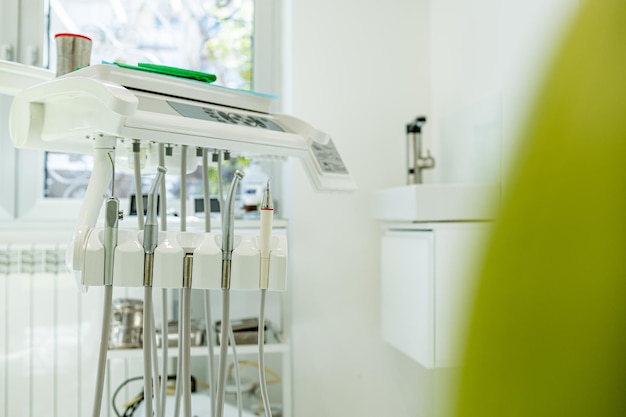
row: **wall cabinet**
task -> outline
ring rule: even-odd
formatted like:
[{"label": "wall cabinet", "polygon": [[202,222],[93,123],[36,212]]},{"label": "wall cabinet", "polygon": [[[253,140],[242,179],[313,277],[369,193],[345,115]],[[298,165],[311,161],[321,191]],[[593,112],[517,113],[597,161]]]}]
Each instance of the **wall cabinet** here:
[{"label": "wall cabinet", "polygon": [[483,242],[489,227],[488,222],[468,222],[464,223],[414,223],[385,225],[381,243],[381,330],[383,339],[426,368],[458,366],[468,317],[468,302],[472,297],[475,278],[482,255]]}]

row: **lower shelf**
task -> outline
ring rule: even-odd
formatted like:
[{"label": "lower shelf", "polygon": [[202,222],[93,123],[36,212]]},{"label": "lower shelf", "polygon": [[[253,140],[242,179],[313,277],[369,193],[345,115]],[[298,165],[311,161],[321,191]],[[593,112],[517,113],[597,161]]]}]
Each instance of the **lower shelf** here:
[{"label": "lower shelf", "polygon": [[[107,356],[108,360],[139,358],[143,356],[143,349],[116,349],[114,350],[109,350]],[[279,354],[289,352],[289,345],[286,343],[270,343],[265,344],[264,351],[267,354]],[[258,345],[237,345],[237,355],[245,355],[256,354],[258,351]],[[191,347],[191,356],[200,356],[207,355],[207,346]],[[178,357],[178,348],[174,347],[170,347],[168,351],[168,357],[173,358]],[[220,347],[216,346],[214,349],[214,354],[219,354]],[[228,348],[229,355],[232,354],[232,349]],[[161,356],[161,350],[159,347],[158,352],[159,356]]]}]

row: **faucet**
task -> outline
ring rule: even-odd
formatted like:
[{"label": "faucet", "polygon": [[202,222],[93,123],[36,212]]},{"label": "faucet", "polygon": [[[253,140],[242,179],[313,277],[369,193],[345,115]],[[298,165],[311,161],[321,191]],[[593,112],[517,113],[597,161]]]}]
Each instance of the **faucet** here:
[{"label": "faucet", "polygon": [[429,150],[426,150],[426,156],[422,156],[422,142],[421,137],[422,127],[426,122],[426,116],[418,116],[415,120],[406,125],[407,133],[407,184],[419,184],[423,182],[422,171],[425,169],[432,169],[435,165],[435,160],[431,155]]}]

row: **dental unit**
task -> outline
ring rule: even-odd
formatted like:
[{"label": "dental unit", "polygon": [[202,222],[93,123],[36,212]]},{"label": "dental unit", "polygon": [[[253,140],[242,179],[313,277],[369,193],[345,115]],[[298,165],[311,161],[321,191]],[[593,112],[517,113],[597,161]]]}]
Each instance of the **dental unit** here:
[{"label": "dental unit", "polygon": [[[287,238],[272,235],[273,206],[268,178],[260,208],[260,235],[235,235],[234,218],[234,197],[243,173],[236,171],[225,200],[220,204],[222,233],[211,232],[208,184],[208,154],[220,165],[223,153],[232,151],[300,158],[314,188],[321,191],[353,191],[356,187],[335,146],[327,134],[292,116],[269,112],[274,97],[245,91],[227,89],[192,80],[108,65],[94,65],[23,90],[15,96],[10,113],[10,134],[15,147],[52,151],[94,154],[94,166],[68,253],[67,263],[82,287],[104,286],[105,297],[93,416],[100,416],[109,332],[113,287],[144,287],[144,394],[146,415],[164,416],[167,373],[167,311],[163,313],[162,342],[163,370],[158,369],[152,300],[154,289],[162,289],[164,308],[167,304],[167,289],[180,289],[180,308],[179,367],[177,373],[176,417],[181,403],[185,416],[191,416],[191,385],[189,364],[190,296],[192,289],[204,290],[207,340],[211,321],[208,290],[222,291],[222,319],[219,364],[215,367],[212,341],[208,342],[209,383],[211,387],[211,415],[221,417],[223,412],[228,339],[234,347],[234,338],[229,323],[229,292],[235,290],[259,290],[261,295],[259,326],[259,376],[265,415],[271,416],[263,362],[265,293],[269,291],[284,291],[286,287],[287,263]],[[202,157],[205,217],[205,232],[187,232],[183,206],[180,231],[167,230],[164,177],[167,170],[164,156],[173,152],[180,156],[181,184],[181,205],[185,204],[184,178],[198,156]],[[118,228],[122,218],[114,186],[116,160],[132,157],[134,161],[138,231]],[[147,173],[156,173],[149,192],[145,225],[140,177],[142,165]],[[109,186],[112,191],[104,201],[104,227],[95,227]],[[160,202],[161,231],[157,219],[157,206]],[[224,199],[219,180],[219,200]]]}]

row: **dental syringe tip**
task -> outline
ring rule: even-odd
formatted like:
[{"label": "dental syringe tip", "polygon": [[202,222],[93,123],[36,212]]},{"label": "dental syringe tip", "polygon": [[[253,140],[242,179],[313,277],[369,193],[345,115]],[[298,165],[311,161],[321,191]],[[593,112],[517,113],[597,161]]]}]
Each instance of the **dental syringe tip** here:
[{"label": "dental syringe tip", "polygon": [[266,188],[264,191],[262,200],[261,205],[261,210],[272,210],[273,208],[273,204],[270,189],[270,179],[269,177],[266,184]]}]

